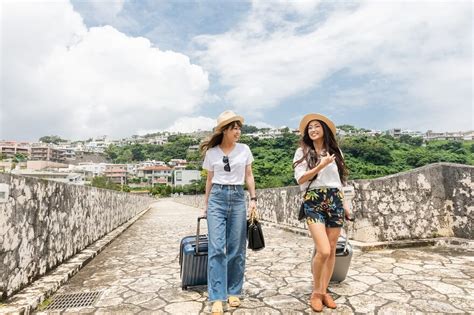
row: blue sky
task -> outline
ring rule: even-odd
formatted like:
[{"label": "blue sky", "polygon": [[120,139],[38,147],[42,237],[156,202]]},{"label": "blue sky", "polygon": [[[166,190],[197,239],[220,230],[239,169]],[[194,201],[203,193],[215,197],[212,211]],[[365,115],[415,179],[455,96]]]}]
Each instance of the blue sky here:
[{"label": "blue sky", "polygon": [[472,1],[291,1],[62,1],[46,1],[28,2],[9,0],[2,2],[2,102],[0,110],[0,139],[34,140],[44,135],[56,134],[71,139],[108,135],[113,138],[162,130],[183,131],[212,128],[219,113],[230,108],[244,116],[247,123],[259,126],[288,126],[295,129],[304,113],[317,112],[327,115],[339,125],[350,124],[365,128],[383,130],[399,127],[412,130],[456,131],[473,129]]}]

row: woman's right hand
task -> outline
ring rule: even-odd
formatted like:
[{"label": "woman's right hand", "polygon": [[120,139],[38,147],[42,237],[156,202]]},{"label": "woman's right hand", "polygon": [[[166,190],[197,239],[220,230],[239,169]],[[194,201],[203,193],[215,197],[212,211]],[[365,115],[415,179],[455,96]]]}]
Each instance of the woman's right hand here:
[{"label": "woman's right hand", "polygon": [[320,164],[324,167],[330,164],[335,161],[335,155],[333,154],[331,155],[327,155],[321,158],[321,160]]},{"label": "woman's right hand", "polygon": [[201,217],[207,217],[207,209],[205,209],[201,211],[200,216]]}]

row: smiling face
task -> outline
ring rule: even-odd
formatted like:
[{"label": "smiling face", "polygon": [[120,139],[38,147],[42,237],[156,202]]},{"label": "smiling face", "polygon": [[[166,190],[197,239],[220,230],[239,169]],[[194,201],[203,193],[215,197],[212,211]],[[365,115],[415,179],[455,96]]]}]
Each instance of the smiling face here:
[{"label": "smiling face", "polygon": [[307,129],[309,137],[312,141],[320,140],[324,139],[324,131],[323,127],[319,121],[315,120],[309,122]]},{"label": "smiling face", "polygon": [[229,141],[233,142],[237,142],[240,138],[241,134],[241,127],[239,123],[237,122],[232,122],[228,127],[223,130],[224,137]]}]

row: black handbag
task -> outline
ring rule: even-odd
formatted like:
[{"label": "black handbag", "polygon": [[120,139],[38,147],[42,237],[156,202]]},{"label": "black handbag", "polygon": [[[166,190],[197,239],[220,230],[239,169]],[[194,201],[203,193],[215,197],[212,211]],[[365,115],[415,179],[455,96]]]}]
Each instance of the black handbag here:
[{"label": "black handbag", "polygon": [[300,206],[300,209],[298,215],[298,219],[299,221],[303,220],[306,216],[304,208],[305,201],[304,198],[309,189],[309,188],[316,177],[314,177],[310,182],[307,188],[306,189],[305,194],[303,196],[303,201]]},{"label": "black handbag", "polygon": [[263,233],[262,227],[257,217],[256,211],[252,211],[250,217],[247,221],[247,232],[248,244],[248,248],[253,250],[255,251],[263,249],[265,247],[265,243]]}]

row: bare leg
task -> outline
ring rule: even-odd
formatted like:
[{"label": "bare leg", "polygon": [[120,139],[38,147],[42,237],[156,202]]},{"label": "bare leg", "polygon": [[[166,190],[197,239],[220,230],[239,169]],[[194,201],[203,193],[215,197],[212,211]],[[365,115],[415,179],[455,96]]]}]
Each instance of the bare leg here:
[{"label": "bare leg", "polygon": [[330,256],[330,251],[331,249],[330,244],[324,224],[320,223],[309,224],[309,229],[317,250],[317,253],[314,257],[312,262],[313,266],[313,292],[325,294],[326,292],[327,285],[325,281],[326,278],[325,273],[327,273],[327,262]]},{"label": "bare leg", "polygon": [[331,277],[334,269],[335,261],[335,257],[337,241],[341,231],[341,228],[326,228],[326,233],[330,247],[330,254],[328,259],[327,260],[324,271],[323,272],[323,279],[322,279],[324,286],[324,292],[326,292]]}]

